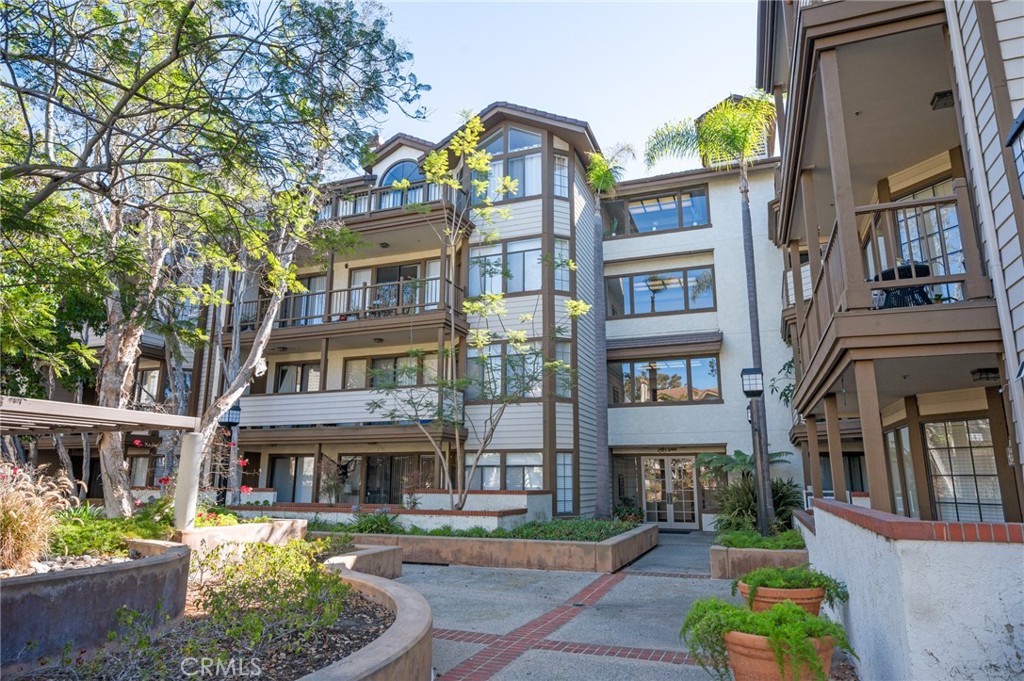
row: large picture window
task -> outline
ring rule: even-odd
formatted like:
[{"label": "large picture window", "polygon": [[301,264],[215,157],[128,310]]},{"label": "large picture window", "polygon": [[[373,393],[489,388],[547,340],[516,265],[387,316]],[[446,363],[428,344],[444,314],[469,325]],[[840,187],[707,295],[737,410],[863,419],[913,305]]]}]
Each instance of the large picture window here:
[{"label": "large picture window", "polygon": [[631,316],[713,310],[716,306],[714,266],[702,266],[689,268],[625,275],[606,278],[606,310],[608,318]]},{"label": "large picture window", "polygon": [[320,390],[320,377],[321,369],[319,361],[311,363],[282,363],[277,365],[277,393],[313,392]]},{"label": "large picture window", "polygon": [[[507,293],[519,293],[539,291],[543,288],[544,266],[551,266],[551,258],[544,258],[540,238],[510,240],[501,244],[491,244],[472,247],[470,251],[469,296],[474,297],[486,294]],[[556,239],[554,259],[556,290],[569,291],[570,273],[568,260],[569,245],[566,239]]]},{"label": "large picture window", "polygon": [[[471,175],[473,181],[487,180],[488,185],[487,198],[493,201],[498,201],[539,195],[542,190],[542,162],[541,153],[542,139],[540,134],[515,127],[507,127],[482,141],[480,147],[492,155],[489,171],[485,175],[475,172]],[[517,190],[502,196],[497,191],[502,183],[502,178],[506,175],[517,184]],[[484,198],[474,192],[471,200],[475,203],[481,203]]]},{"label": "large picture window", "polygon": [[610,405],[657,403],[674,403],[713,402],[721,400],[721,393],[718,356],[712,356],[608,362],[609,401]]},{"label": "large picture window", "polygon": [[927,448],[931,482],[937,520],[969,522],[1005,522],[996,465],[995,452],[989,420],[985,419],[970,419],[924,424],[925,444]]},{"label": "large picture window", "polygon": [[432,385],[437,383],[438,353],[410,354],[398,356],[367,358],[350,358],[345,360],[343,383],[344,389],[351,390],[373,387],[378,388],[394,384],[400,386]]},{"label": "large picture window", "polygon": [[602,202],[605,213],[605,237],[613,237],[660,232],[701,227],[709,224],[707,193],[706,188],[694,188],[661,195]]}]

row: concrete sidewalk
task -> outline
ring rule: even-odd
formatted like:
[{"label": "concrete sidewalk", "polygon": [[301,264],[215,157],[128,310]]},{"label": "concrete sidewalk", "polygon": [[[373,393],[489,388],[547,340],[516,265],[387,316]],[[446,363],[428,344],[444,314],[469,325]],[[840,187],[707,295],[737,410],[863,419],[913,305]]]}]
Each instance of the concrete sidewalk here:
[{"label": "concrete sidewalk", "polygon": [[401,581],[426,595],[434,614],[434,665],[442,681],[512,680],[516,679],[608,681],[628,679],[702,681],[710,677],[689,659],[678,634],[685,614],[695,599],[710,596],[729,598],[729,582],[709,578],[709,550],[711,534],[661,534],[658,547],[615,575],[526,570],[405,565]]}]

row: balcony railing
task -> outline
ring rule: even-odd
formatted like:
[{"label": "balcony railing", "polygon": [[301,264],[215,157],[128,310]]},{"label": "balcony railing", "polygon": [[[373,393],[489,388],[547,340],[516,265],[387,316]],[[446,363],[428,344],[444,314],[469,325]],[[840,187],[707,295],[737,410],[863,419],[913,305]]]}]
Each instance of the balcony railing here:
[{"label": "balcony railing", "polygon": [[443,200],[460,208],[464,206],[467,198],[465,191],[420,181],[412,184],[406,189],[396,189],[389,187],[365,188],[333,194],[327,197],[318,214],[318,220],[360,217],[403,208],[410,205],[439,203]]},{"label": "balcony railing", "polygon": [[[283,301],[273,328],[281,328],[316,325],[333,322],[375,319],[405,315],[413,315],[449,309],[449,305],[461,314],[464,291],[459,285],[442,286],[441,277],[420,279],[404,279],[396,282],[378,283],[343,289],[288,295]],[[243,331],[252,331],[265,314],[270,299],[241,302],[241,323]]]},{"label": "balcony railing", "polygon": [[[407,425],[418,422],[413,420],[388,421],[382,414],[371,410],[368,405],[372,402],[389,399],[381,393],[370,390],[337,390],[333,391],[250,395],[241,397],[241,427],[324,426]],[[437,386],[408,387],[409,395],[408,399],[395,396],[390,398],[396,401],[396,408],[408,404],[416,404],[421,417],[420,421],[426,423],[434,420],[436,413],[428,413],[432,398],[437,398],[435,404],[440,405],[441,395]],[[450,405],[445,410],[445,419],[463,423],[464,398],[460,392],[456,392],[455,408],[458,418],[453,420]]]},{"label": "balcony railing", "polygon": [[[862,206],[855,209],[859,231],[860,252],[843,254],[843,245],[852,243],[850,239],[840,239],[837,220],[821,253],[820,268],[815,277],[802,270],[805,286],[813,278],[800,327],[800,351],[807,361],[812,357],[825,330],[837,313],[859,310],[881,310],[955,304],[961,301],[991,297],[991,281],[983,273],[983,265],[970,208],[970,199],[964,180],[953,181],[953,195]],[[791,300],[792,287],[784,287],[785,301]]]}]

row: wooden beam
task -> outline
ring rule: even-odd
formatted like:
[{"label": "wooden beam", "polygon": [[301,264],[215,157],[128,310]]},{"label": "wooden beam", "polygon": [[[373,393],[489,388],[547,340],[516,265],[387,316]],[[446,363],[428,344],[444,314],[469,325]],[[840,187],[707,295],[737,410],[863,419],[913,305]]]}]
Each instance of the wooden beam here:
[{"label": "wooden beam", "polygon": [[829,394],[824,397],[824,405],[828,446],[829,450],[830,468],[832,475],[834,495],[836,500],[846,503],[850,502],[846,480],[840,431],[837,403],[835,394]]},{"label": "wooden beam", "polygon": [[927,456],[917,398],[915,394],[904,399],[912,467],[914,474],[914,482],[917,493],[919,513],[919,517],[923,520],[934,520],[935,516],[931,499],[932,495],[927,463]]},{"label": "wooden beam", "polygon": [[99,430],[199,430],[199,418],[149,412],[7,396],[0,396],[0,432],[7,434],[35,432],[89,432]]},{"label": "wooden beam", "polygon": [[808,440],[807,444],[809,460],[812,491],[813,498],[822,498],[822,475],[820,458],[819,439],[816,417],[812,415],[805,418]]},{"label": "wooden beam", "polygon": [[854,361],[854,372],[856,381],[858,402],[871,502],[871,508],[888,513],[894,513],[894,505],[884,443],[875,369],[873,360]]}]

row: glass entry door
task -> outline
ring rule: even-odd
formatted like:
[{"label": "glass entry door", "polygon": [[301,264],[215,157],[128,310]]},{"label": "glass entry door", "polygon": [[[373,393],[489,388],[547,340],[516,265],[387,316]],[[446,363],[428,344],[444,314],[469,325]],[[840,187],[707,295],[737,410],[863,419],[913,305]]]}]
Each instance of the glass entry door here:
[{"label": "glass entry door", "polygon": [[642,460],[644,492],[644,509],[646,522],[653,522],[666,529],[699,529],[699,519],[697,513],[697,468],[695,464],[695,457],[644,457]]}]

